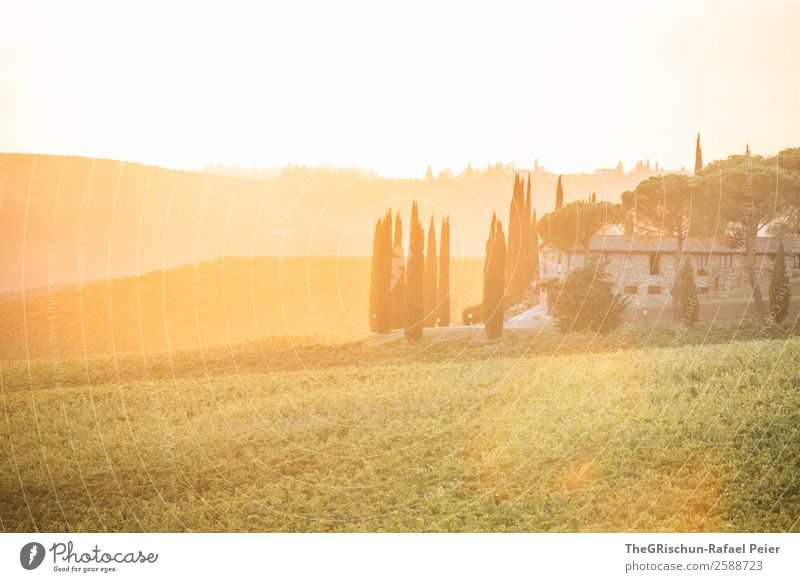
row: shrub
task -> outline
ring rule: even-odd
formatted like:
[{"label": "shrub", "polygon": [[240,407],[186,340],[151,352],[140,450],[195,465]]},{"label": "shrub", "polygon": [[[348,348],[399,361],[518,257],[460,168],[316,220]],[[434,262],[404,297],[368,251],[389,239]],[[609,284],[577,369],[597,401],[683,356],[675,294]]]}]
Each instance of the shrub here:
[{"label": "shrub", "polygon": [[687,257],[682,263],[678,282],[675,291],[677,296],[678,316],[683,326],[688,328],[693,326],[697,322],[699,310],[699,298],[694,278],[692,267]]},{"label": "shrub", "polygon": [[628,304],[628,300],[614,291],[614,285],[603,264],[595,260],[591,260],[573,270],[558,290],[557,297],[552,312],[557,327],[563,334],[572,331],[597,331],[605,333],[616,328],[621,324],[624,311]]}]

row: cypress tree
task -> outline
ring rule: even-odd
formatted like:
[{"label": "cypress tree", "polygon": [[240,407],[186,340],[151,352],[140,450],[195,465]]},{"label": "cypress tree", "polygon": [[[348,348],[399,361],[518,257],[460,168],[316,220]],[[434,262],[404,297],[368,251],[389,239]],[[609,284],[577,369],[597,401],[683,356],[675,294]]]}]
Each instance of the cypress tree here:
[{"label": "cypress tree", "polygon": [[380,243],[382,232],[382,219],[379,219],[375,225],[373,240],[373,251],[371,265],[370,290],[369,295],[368,318],[370,331],[375,332],[377,324],[377,310],[379,290],[379,277],[380,267],[379,267],[381,247]]},{"label": "cypress tree", "polygon": [[697,322],[699,311],[699,299],[694,277],[692,266],[688,258],[685,258],[681,266],[679,278],[677,284],[677,302],[682,324],[686,327],[692,327]]},{"label": "cypress tree", "polygon": [[386,215],[376,223],[373,245],[373,251],[370,296],[370,330],[376,333],[387,333],[391,326],[391,261],[392,253],[391,210]]},{"label": "cypress tree", "polygon": [[557,185],[556,194],[555,209],[556,211],[563,207],[564,203],[564,193],[562,183],[562,177],[563,176],[559,175]]},{"label": "cypress tree", "polygon": [[393,239],[392,260],[391,307],[392,311],[391,326],[394,329],[402,328],[404,323],[403,316],[404,309],[405,269],[405,260],[402,239],[402,223],[399,210],[396,215]]},{"label": "cypress tree", "polygon": [[485,248],[485,255],[483,273],[482,318],[488,335],[488,315],[492,312],[494,305],[495,286],[493,277],[495,270],[494,262],[495,258],[494,246],[495,244],[497,223],[496,214],[493,214]]},{"label": "cypress tree", "polygon": [[540,273],[539,254],[539,241],[537,219],[536,211],[534,209],[532,216],[530,232],[531,264],[530,271],[531,269],[531,281],[538,281]]},{"label": "cypress tree", "polygon": [[535,232],[535,210],[533,209],[531,176],[529,174],[526,192],[525,216],[526,226],[525,253],[526,265],[525,276],[526,274],[525,289],[527,290],[531,283],[537,278],[538,262],[538,238]]},{"label": "cypress tree", "polygon": [[527,230],[529,218],[525,218],[525,191],[523,180],[515,175],[514,189],[512,195],[509,212],[509,223],[508,248],[505,268],[507,292],[512,301],[519,301],[524,293],[526,277],[525,267],[527,262],[525,232]]},{"label": "cypress tree", "polygon": [[769,291],[770,309],[770,315],[777,324],[784,320],[788,313],[791,299],[791,288],[790,277],[787,271],[786,267],[784,246],[781,241],[778,249],[774,263]]},{"label": "cypress tree", "polygon": [[520,214],[518,210],[517,201],[519,189],[519,178],[515,173],[512,195],[509,206],[509,215],[508,228],[509,232],[507,264],[505,268],[506,280],[506,287],[509,293],[513,293],[514,285],[513,277],[516,270],[516,262],[514,259],[514,251],[518,246],[519,224]]},{"label": "cypress tree", "polygon": [[436,323],[438,308],[438,265],[436,243],[436,235],[433,215],[430,221],[428,235],[426,261],[425,265],[424,288],[424,306],[425,312],[424,327],[435,327]]},{"label": "cypress tree", "polygon": [[531,209],[532,205],[530,176],[529,175],[525,190],[523,210],[521,220],[521,253],[522,271],[521,290],[523,298],[532,278],[531,265]]},{"label": "cypress tree", "polygon": [[696,143],[695,162],[695,166],[694,171],[695,175],[699,175],[703,169],[702,152],[702,148],[700,142],[700,133],[698,133]]},{"label": "cypress tree", "polygon": [[412,207],[411,219],[409,227],[409,252],[406,271],[405,288],[405,336],[410,341],[415,341],[421,339],[423,331],[424,309],[424,270],[425,266],[424,247],[424,232],[419,220],[417,203],[413,202]]},{"label": "cypress tree", "polygon": [[392,288],[393,254],[392,212],[389,208],[384,219],[384,229],[382,243],[383,246],[382,253],[383,260],[382,265],[382,291],[380,308],[379,327],[378,333],[388,333],[392,327],[391,323],[392,315]]},{"label": "cypress tree", "polygon": [[[555,206],[555,211],[560,210],[564,204],[564,195],[562,183],[562,176],[559,175],[557,184]],[[555,233],[552,232],[552,221],[548,215],[545,216],[547,227],[547,239],[551,241]],[[559,250],[558,263],[561,263],[561,254]]]},{"label": "cypress tree", "polygon": [[504,320],[505,300],[506,296],[504,286],[504,266],[506,262],[507,248],[505,235],[503,231],[502,223],[498,220],[494,248],[496,255],[497,253],[496,271],[494,275],[497,291],[497,297],[496,306],[490,326],[494,337],[499,337],[502,335]]},{"label": "cypress tree", "polygon": [[379,277],[380,283],[377,308],[376,311],[378,315],[377,319],[376,328],[377,333],[388,333],[391,328],[391,294],[392,250],[392,213],[389,209],[383,220],[381,232],[380,267]]},{"label": "cypress tree", "polygon": [[439,318],[441,326],[450,326],[450,292],[449,279],[450,257],[450,222],[449,217],[442,220],[440,237],[439,258]]},{"label": "cypress tree", "polygon": [[501,223],[493,216],[486,245],[486,254],[484,266],[484,286],[482,312],[486,334],[490,339],[494,339],[502,335],[504,314],[504,299],[506,252],[505,238]]}]

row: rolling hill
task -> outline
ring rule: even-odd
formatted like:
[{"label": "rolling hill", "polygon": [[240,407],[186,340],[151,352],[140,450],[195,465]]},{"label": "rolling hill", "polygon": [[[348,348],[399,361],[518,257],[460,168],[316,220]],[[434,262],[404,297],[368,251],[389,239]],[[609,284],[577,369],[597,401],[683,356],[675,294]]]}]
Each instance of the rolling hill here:
[{"label": "rolling hill", "polygon": [[[252,177],[177,170],[92,158],[0,153],[0,293],[45,286],[116,278],[169,269],[222,256],[262,257],[369,256],[374,222],[389,208],[399,209],[407,221],[412,200],[419,200],[421,216],[426,226],[430,215],[452,217],[452,255],[482,257],[491,214],[507,218],[513,175],[511,168],[495,167],[490,171],[470,171],[454,177],[426,180],[381,178],[369,173],[321,168],[288,167],[273,177]],[[606,172],[565,176],[565,200],[588,197],[595,190],[600,199],[618,200],[618,194],[648,175],[649,169],[640,169],[625,175]],[[533,176],[534,203],[541,214],[552,209],[557,175],[540,170]]]},{"label": "rolling hill", "polygon": [[[305,336],[322,343],[363,338],[368,332],[367,317],[370,259],[365,257],[289,257],[285,258],[226,258],[189,265],[180,268],[76,286],[72,285],[36,289],[30,292],[10,294],[0,304],[0,359],[75,356],[136,351],[170,351],[237,343],[273,336]],[[482,291],[482,260],[454,257],[451,264],[452,312],[456,318],[461,307],[479,301]]]}]

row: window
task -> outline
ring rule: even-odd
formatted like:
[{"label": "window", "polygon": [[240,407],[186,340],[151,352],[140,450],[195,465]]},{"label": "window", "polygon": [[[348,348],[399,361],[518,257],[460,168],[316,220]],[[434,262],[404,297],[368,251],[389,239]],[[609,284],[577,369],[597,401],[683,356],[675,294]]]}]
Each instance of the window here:
[{"label": "window", "polygon": [[795,269],[800,268],[800,255],[791,254],[793,255],[789,255],[789,258],[788,263],[790,268]]},{"label": "window", "polygon": [[703,276],[707,275],[708,255],[699,255],[697,258],[697,276]]},{"label": "window", "polygon": [[626,285],[624,288],[624,293],[627,294],[638,294],[638,286],[634,285]]},{"label": "window", "polygon": [[706,286],[700,286],[702,287],[698,287],[698,293],[701,295],[710,293],[709,292],[709,288]]},{"label": "window", "polygon": [[722,267],[733,267],[734,265],[734,255],[729,254],[725,254],[721,256],[720,263]]},{"label": "window", "polygon": [[650,259],[650,275],[656,275],[660,274],[660,257],[659,253],[651,253],[649,257]]},{"label": "window", "polygon": [[649,286],[648,289],[648,294],[651,295],[660,295],[662,292],[662,288],[659,286]]}]

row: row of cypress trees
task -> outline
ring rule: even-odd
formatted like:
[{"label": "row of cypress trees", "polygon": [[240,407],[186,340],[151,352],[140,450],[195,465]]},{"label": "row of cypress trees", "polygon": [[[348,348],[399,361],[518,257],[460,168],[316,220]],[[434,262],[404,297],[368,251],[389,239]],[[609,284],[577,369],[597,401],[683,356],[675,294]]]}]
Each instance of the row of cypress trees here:
[{"label": "row of cypress trees", "polygon": [[[439,249],[437,254],[435,221],[431,216],[427,237],[427,254],[425,242],[425,233],[419,218],[418,204],[414,201],[411,213],[408,260],[404,258],[402,223],[399,212],[394,217],[394,230],[391,210],[376,223],[373,244],[372,272],[369,303],[370,329],[376,333],[387,333],[393,329],[403,328],[409,340],[421,339],[423,327],[448,326],[450,321],[449,265],[450,257],[450,218],[442,219]],[[531,178],[525,179],[515,175],[509,214],[508,243],[501,222],[493,214],[486,246],[483,289],[482,316],[488,337],[495,338],[502,334],[506,303],[520,303],[530,285],[539,275],[539,241],[536,212],[533,208],[531,194]],[[563,205],[563,189],[560,176],[556,196],[556,207]]]},{"label": "row of cypress trees", "polygon": [[[510,203],[507,244],[502,224],[493,213],[486,245],[482,309],[482,316],[486,333],[491,340],[502,335],[506,303],[515,304],[521,302],[531,283],[539,278],[539,238],[537,228],[537,215],[532,203],[530,175],[527,182],[516,174]],[[559,178],[557,190],[557,204],[563,204],[563,189]]]},{"label": "row of cypress trees", "polygon": [[449,279],[450,257],[450,224],[449,217],[442,220],[438,255],[434,220],[431,216],[427,239],[427,255],[425,247],[425,233],[419,218],[418,204],[413,202],[409,230],[409,250],[407,262],[404,255],[402,222],[399,211],[395,214],[393,230],[391,209],[375,223],[369,301],[369,319],[371,332],[384,334],[394,329],[404,329],[406,337],[410,340],[421,339],[423,327],[446,326],[450,324],[450,296]]},{"label": "row of cypress trees", "polygon": [[505,277],[506,290],[508,299],[511,303],[519,303],[523,298],[532,281],[538,279],[539,267],[539,241],[536,212],[532,207],[531,188],[531,179],[529,175],[526,186],[525,179],[515,175],[515,179],[509,213],[507,250],[506,254]]}]

